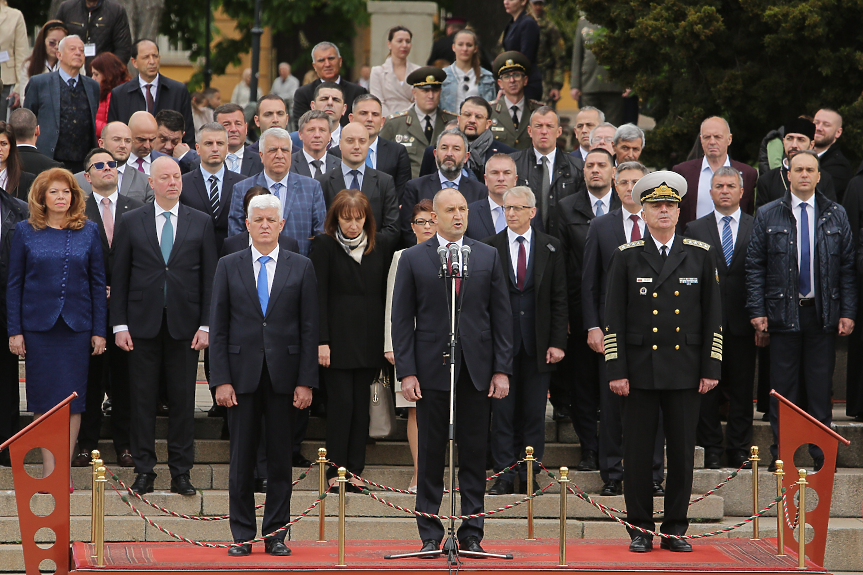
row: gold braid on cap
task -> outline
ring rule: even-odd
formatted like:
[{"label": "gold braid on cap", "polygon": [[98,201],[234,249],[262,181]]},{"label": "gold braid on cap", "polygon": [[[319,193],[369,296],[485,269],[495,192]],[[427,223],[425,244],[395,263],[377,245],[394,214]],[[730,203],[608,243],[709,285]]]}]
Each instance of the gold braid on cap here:
[{"label": "gold braid on cap", "polygon": [[647,202],[655,202],[664,201],[679,202],[681,201],[681,197],[678,192],[663,182],[661,185],[655,188],[648,194],[641,197],[642,203]]}]

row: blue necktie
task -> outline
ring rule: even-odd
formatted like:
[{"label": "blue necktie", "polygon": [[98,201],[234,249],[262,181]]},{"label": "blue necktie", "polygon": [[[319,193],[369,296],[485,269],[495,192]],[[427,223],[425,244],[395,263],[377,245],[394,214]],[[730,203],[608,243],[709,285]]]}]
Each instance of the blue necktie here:
[{"label": "blue necktie", "polygon": [[[171,222],[171,212],[164,212],[162,214],[165,218],[165,222],[162,229],[160,244],[160,249],[165,263],[167,265],[173,245],[173,226]],[[167,308],[167,275],[166,278],[163,292],[164,294],[164,303]]]},{"label": "blue necktie", "polygon": [[800,226],[801,232],[800,247],[801,245],[801,254],[799,270],[799,290],[801,295],[805,296],[809,294],[811,290],[811,284],[810,263],[811,259],[809,226],[807,210],[808,204],[804,202],[800,204],[801,216]]},{"label": "blue necktie", "polygon": [[361,187],[358,179],[359,171],[354,169],[349,171],[349,173],[352,177],[351,182],[349,187],[350,189],[361,190]]},{"label": "blue necktie", "polygon": [[237,155],[230,152],[227,156],[228,169],[233,172],[239,173],[240,169]]},{"label": "blue necktie", "polygon": [[722,247],[726,265],[729,266],[733,255],[733,241],[730,223],[732,219],[731,215],[722,217],[723,224],[722,235]]},{"label": "blue necktie", "polygon": [[443,183],[443,188],[450,188],[458,190],[458,185],[455,181],[445,180]]},{"label": "blue necktie", "polygon": [[602,201],[603,200],[598,200],[595,202],[596,210],[595,212],[596,218],[605,214],[604,205]]},{"label": "blue necktie", "polygon": [[498,214],[497,220],[495,224],[495,233],[501,232],[506,226],[506,219],[504,214],[503,207],[498,206],[494,209]]},{"label": "blue necktie", "polygon": [[267,311],[269,297],[268,286],[268,277],[266,265],[271,259],[270,256],[262,256],[257,259],[260,264],[260,269],[258,274],[257,285],[258,296],[261,307],[262,314],[265,316]]},{"label": "blue necktie", "polygon": [[279,182],[277,182],[272,185],[273,196],[274,195],[279,199],[282,204],[283,208],[284,206],[284,201],[282,197],[280,195],[280,189],[282,188],[282,184]]},{"label": "blue necktie", "polygon": [[374,166],[372,160],[372,154],[374,153],[370,148],[369,150],[365,161],[365,165],[370,168],[374,169]]}]

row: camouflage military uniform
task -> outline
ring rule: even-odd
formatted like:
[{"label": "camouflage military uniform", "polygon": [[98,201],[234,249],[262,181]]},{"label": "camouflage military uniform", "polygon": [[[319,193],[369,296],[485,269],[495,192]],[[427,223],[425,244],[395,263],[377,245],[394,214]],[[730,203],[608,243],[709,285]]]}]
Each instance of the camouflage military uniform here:
[{"label": "camouflage military uniform", "polygon": [[540,28],[540,32],[536,66],[541,69],[543,90],[541,101],[545,104],[554,107],[557,103],[549,96],[550,90],[562,90],[567,63],[565,53],[565,45],[561,33],[555,24],[547,16],[536,19]]}]

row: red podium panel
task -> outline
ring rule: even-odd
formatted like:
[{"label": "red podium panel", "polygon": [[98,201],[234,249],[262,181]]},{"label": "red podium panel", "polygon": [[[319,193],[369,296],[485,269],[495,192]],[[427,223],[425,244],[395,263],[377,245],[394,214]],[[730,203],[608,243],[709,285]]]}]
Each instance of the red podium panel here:
[{"label": "red podium panel", "polygon": [[[824,465],[818,472],[807,474],[808,487],[818,494],[817,506],[813,509],[807,504],[806,523],[812,527],[814,534],[814,539],[806,544],[806,555],[816,564],[823,565],[825,552],[838,447],[838,441],[849,446],[850,442],[812,417],[800,408],[773,390],[769,393],[778,400],[778,422],[779,430],[778,447],[779,457],[784,463],[785,474],[783,484],[786,489],[787,517],[792,520],[799,509],[795,500],[799,490],[797,483],[799,477],[797,468],[794,462],[794,454],[801,445],[814,444],[822,449],[824,456]],[[785,546],[794,546],[795,539],[794,532],[784,521]]]},{"label": "red podium panel", "polygon": [[[54,561],[57,575],[65,575],[69,572],[70,538],[70,474],[69,455],[70,433],[70,402],[78,396],[74,393],[0,446],[0,450],[9,447],[22,543],[27,575],[38,575],[40,563],[46,559]],[[33,478],[25,471],[24,460],[28,452],[35,448],[45,448],[54,455],[56,463],[54,470],[48,478]],[[54,499],[54,508],[47,516],[37,516],[31,510],[30,501],[37,492],[49,493]],[[55,532],[55,542],[45,549],[35,543],[37,530],[47,528]]]}]

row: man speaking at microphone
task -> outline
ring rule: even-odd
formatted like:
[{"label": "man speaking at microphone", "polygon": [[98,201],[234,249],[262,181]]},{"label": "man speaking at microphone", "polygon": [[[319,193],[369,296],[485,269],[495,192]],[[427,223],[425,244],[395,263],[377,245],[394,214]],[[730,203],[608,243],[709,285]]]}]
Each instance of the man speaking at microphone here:
[{"label": "man speaking at microphone", "polygon": [[[447,449],[450,399],[450,371],[448,353],[451,315],[448,301],[452,292],[450,281],[441,279],[441,271],[446,268],[465,277],[455,277],[457,309],[461,308],[455,352],[455,436],[459,453],[458,479],[461,499],[461,513],[465,515],[482,513],[484,508],[485,467],[491,398],[502,399],[508,394],[513,352],[511,311],[503,264],[495,248],[464,237],[468,221],[467,201],[457,190],[449,188],[438,191],[433,200],[433,214],[437,222],[437,237],[402,252],[396,278],[392,311],[392,329],[396,370],[402,379],[402,393],[408,401],[416,402],[418,431],[418,478],[416,510],[438,514],[443,494],[443,474]],[[437,551],[446,533],[440,519],[417,516],[422,551]],[[483,518],[464,520],[458,530],[459,549],[482,553]]]}]

